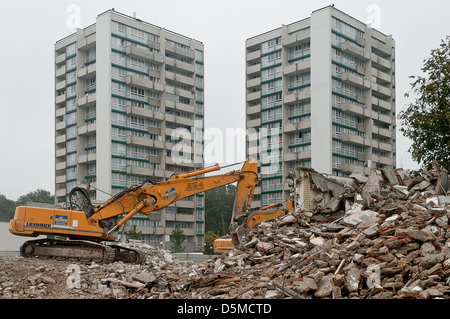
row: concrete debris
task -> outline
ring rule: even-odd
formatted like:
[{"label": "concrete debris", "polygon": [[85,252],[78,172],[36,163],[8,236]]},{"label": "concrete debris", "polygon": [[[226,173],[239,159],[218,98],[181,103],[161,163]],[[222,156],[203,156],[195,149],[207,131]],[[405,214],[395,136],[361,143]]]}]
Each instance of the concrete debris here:
[{"label": "concrete debris", "polygon": [[247,233],[242,244],[231,251],[202,262],[182,261],[169,252],[134,240],[126,246],[144,251],[147,260],[143,266],[117,262],[110,264],[79,264],[66,261],[30,259],[19,257],[0,257],[0,298],[9,299],[45,298],[96,299],[345,299],[416,299],[450,298],[450,237],[448,232],[450,213],[449,173],[435,164],[435,170],[424,170],[420,176],[412,177],[402,170],[372,170],[368,176],[358,173],[346,178],[333,178],[299,166],[291,175],[291,193],[295,202],[295,209],[282,217],[261,223]]}]

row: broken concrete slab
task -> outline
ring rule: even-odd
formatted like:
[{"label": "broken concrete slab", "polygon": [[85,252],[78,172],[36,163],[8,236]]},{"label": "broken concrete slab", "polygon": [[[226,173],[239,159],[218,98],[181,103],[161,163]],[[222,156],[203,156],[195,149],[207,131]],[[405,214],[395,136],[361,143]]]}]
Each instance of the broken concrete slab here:
[{"label": "broken concrete slab", "polygon": [[360,224],[362,222],[370,218],[377,217],[379,213],[370,210],[367,210],[363,211],[358,211],[347,216],[343,218],[343,222],[345,225],[352,226],[356,226]]}]

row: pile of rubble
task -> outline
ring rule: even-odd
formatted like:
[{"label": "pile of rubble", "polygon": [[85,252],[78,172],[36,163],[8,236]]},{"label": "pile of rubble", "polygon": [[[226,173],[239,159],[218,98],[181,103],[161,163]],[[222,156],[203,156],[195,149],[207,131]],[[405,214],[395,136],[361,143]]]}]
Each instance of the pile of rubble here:
[{"label": "pile of rubble", "polygon": [[142,250],[146,255],[146,263],[142,265],[125,264],[121,262],[109,264],[79,264],[66,261],[27,259],[20,257],[0,257],[0,298],[37,298],[104,299],[108,298],[183,299],[232,299],[236,298],[255,299],[292,299],[349,298],[361,299],[450,298],[450,237],[448,233],[450,213],[449,174],[436,164],[432,171],[423,170],[421,176],[413,177],[400,170],[372,170],[369,175],[354,174],[348,178],[337,178],[320,174],[311,169],[299,167],[291,174],[291,189],[296,209],[274,220],[260,223],[256,228],[248,229],[240,247],[201,263],[180,260],[169,252],[135,240],[125,246]]},{"label": "pile of rubble", "polygon": [[369,176],[355,174],[349,179],[336,180],[306,168],[297,168],[292,177],[292,188],[297,210],[275,220],[261,223],[257,228],[249,231],[246,237],[246,243],[239,249],[223,255],[214,262],[214,271],[241,275],[246,280],[254,281],[241,296],[255,298],[408,298],[450,298],[450,237],[448,233],[450,210],[449,176],[447,171],[436,166],[433,171],[424,171],[420,177],[409,177],[401,170],[394,171],[372,170]]},{"label": "pile of rubble", "polygon": [[172,286],[182,287],[187,280],[199,275],[196,271],[199,267],[197,263],[190,261],[181,261],[167,250],[162,249],[137,241],[123,246],[139,249],[145,253],[146,261],[144,265],[132,264],[117,262],[106,264],[91,263],[87,264],[77,262],[48,259],[31,259],[20,257],[0,257],[0,299],[108,299],[145,298],[178,298]]}]

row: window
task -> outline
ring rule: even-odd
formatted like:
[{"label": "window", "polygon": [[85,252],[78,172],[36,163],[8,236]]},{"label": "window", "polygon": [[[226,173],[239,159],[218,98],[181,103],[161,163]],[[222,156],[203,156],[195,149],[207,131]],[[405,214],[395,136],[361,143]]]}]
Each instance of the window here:
[{"label": "window", "polygon": [[66,169],[66,179],[68,180],[72,179],[76,179],[77,177],[77,167],[73,167]]},{"label": "window", "polygon": [[272,61],[278,59],[282,58],[281,57],[281,51],[277,51],[277,52],[272,53],[268,55],[268,61]]},{"label": "window", "polygon": [[66,129],[66,138],[68,139],[76,137],[77,131],[77,127],[75,126],[71,126]]},{"label": "window", "polygon": [[133,87],[131,87],[131,97],[133,97],[144,98],[145,96],[145,90],[141,88]]},{"label": "window", "polygon": [[67,141],[66,144],[66,151],[67,153],[76,151],[76,147],[77,145],[76,141],[78,140],[75,139],[73,140]]},{"label": "window", "polygon": [[144,31],[139,30],[134,28],[130,28],[131,30],[130,34],[130,38],[135,39],[139,41],[144,42],[145,38],[145,34]]},{"label": "window", "polygon": [[86,85],[85,90],[87,91],[91,91],[95,89],[96,87],[96,77],[93,77],[86,80]]},{"label": "window", "polygon": [[76,42],[71,44],[66,47],[66,57],[72,56],[72,55],[76,54]]},{"label": "window", "polygon": [[96,58],[96,49],[95,48],[88,50],[86,53],[86,61],[84,62],[88,63],[86,62],[91,62],[95,60]]},{"label": "window", "polygon": [[76,165],[77,163],[77,154],[75,153],[71,154],[70,154],[66,156],[66,165],[69,166]]},{"label": "window", "polygon": [[310,54],[310,42],[305,42],[296,45],[293,47],[289,48],[289,59],[294,59],[302,57],[306,55]]},{"label": "window", "polygon": [[76,72],[76,70],[75,70],[71,72],[68,72],[66,75],[66,84],[70,84],[71,83],[76,82],[77,77]]},{"label": "window", "polygon": [[70,70],[76,68],[76,57],[73,57],[67,60],[66,61],[66,70]]},{"label": "window", "polygon": [[77,120],[77,116],[76,112],[74,112],[67,114],[66,126],[67,125],[75,124]]},{"label": "window", "polygon": [[364,32],[340,20],[334,17],[332,17],[332,29],[336,30],[336,31],[341,33],[346,36],[350,37],[351,39],[355,40],[358,38],[363,38],[364,36]]},{"label": "window", "polygon": [[124,24],[120,23],[118,23],[118,32],[121,33],[125,34],[126,30],[126,26]]},{"label": "window", "polygon": [[268,47],[272,47],[276,45],[281,43],[281,37],[278,37],[274,39],[268,41]]}]

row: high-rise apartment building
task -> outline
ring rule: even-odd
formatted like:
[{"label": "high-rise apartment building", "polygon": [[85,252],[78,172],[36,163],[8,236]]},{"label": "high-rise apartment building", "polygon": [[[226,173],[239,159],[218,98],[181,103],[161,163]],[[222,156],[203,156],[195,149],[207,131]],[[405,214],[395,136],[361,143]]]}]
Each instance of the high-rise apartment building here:
[{"label": "high-rise apartment building", "polygon": [[313,11],[310,17],[246,39],[246,123],[248,131],[247,154],[257,157],[261,168],[261,183],[256,192],[254,205],[267,205],[284,199],[288,194],[285,181],[289,171],[298,166],[311,167],[322,173],[348,177],[353,172],[367,172],[372,168],[395,167],[395,44],[393,38],[378,31],[332,6]]},{"label": "high-rise apartment building", "polygon": [[[192,170],[204,166],[203,156],[204,66],[203,62],[204,46],[201,42],[115,11],[111,9],[99,15],[95,23],[56,42],[55,47],[55,184],[57,202],[65,202],[70,191],[77,186],[88,188],[92,199],[102,201],[128,187],[140,184],[149,179],[155,182],[165,180],[175,172]],[[137,225],[137,231],[143,231],[143,240],[170,248],[170,233],[178,225],[186,234],[185,251],[202,250],[204,242],[204,193],[177,202],[165,210],[143,217],[137,217],[128,222],[127,226]]]}]

